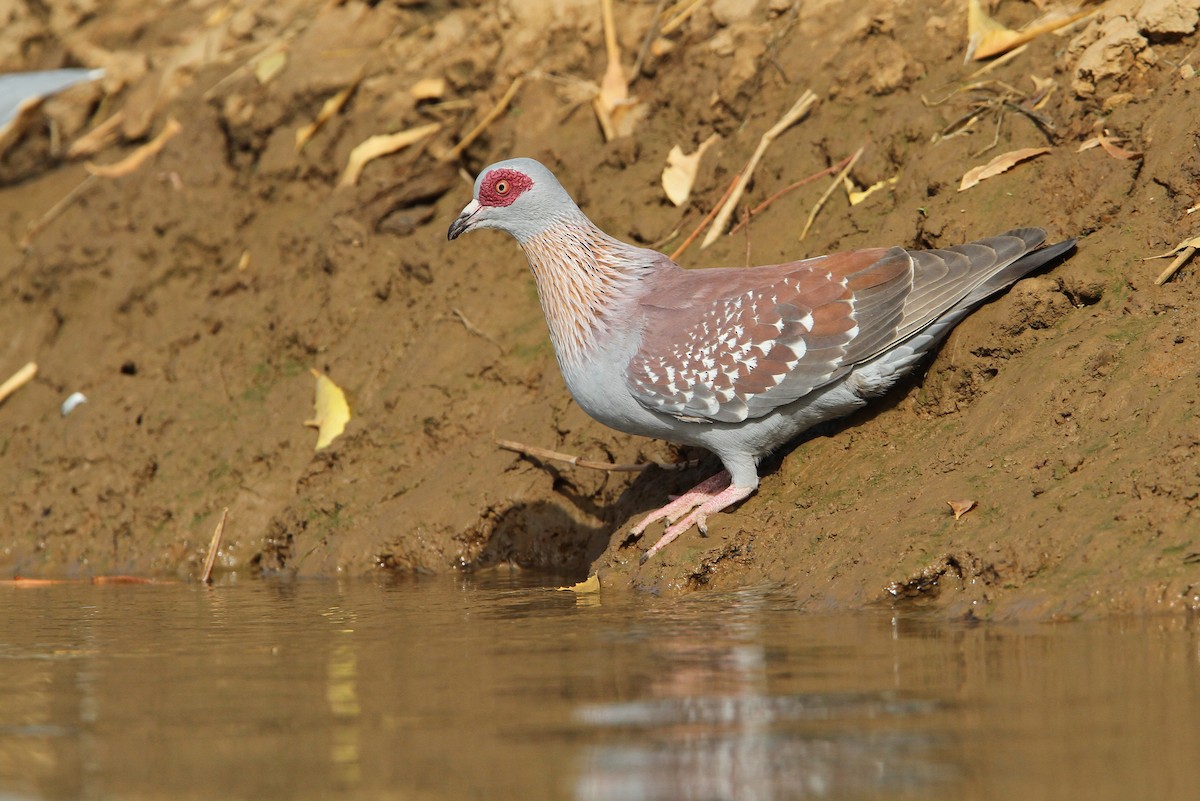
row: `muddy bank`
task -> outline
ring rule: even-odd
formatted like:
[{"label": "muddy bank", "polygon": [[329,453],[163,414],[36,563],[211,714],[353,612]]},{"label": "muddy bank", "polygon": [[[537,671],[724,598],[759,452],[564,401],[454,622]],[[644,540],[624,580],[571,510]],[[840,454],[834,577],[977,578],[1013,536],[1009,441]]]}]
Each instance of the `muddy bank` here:
[{"label": "muddy bank", "polygon": [[[1166,261],[1142,261],[1195,234],[1200,167],[1197,151],[1196,2],[1115,3],[971,79],[979,63],[964,64],[966,4],[707,3],[651,48],[630,88],[643,113],[631,135],[605,143],[590,101],[606,65],[599,11],[592,2],[503,3],[484,9],[440,3],[292,3],[85,4],[15,4],[1,68],[106,67],[108,78],[49,100],[0,160],[1,379],[33,359],[40,375],[0,405],[0,479],[11,489],[0,509],[4,573],[48,576],[120,572],[194,576],[222,507],[232,515],[218,570],[312,574],[447,570],[507,563],[599,574],[604,585],[667,592],[779,583],[817,607],[926,603],[955,615],[1048,617],[1194,608],[1200,601],[1200,446],[1196,271],[1190,264],[1161,287],[1153,283]],[[748,207],[865,147],[850,176],[857,187],[898,179],[853,207],[836,192],[802,243],[798,233],[828,178],[781,197],[740,232],[680,258],[687,267],[765,263],[874,244],[941,247],[1029,223],[1082,240],[1073,258],[981,309],[959,327],[924,373],[878,405],[774,459],[756,496],[639,568],[644,542],[626,542],[628,521],[718,468],[710,456],[693,471],[622,476],[538,463],[495,447],[501,437],[609,462],[704,456],[613,433],[588,419],[565,393],[523,257],[504,235],[486,232],[446,244],[445,228],[470,197],[469,177],[489,162],[520,153],[543,160],[605,231],[671,252],[713,206],[766,131],[807,87],[820,104],[767,151],[742,205]],[[332,447],[314,452],[312,367],[345,388],[354,417]],[[354,186],[336,187],[352,150],[370,136],[437,124],[436,134],[367,165]],[[673,144],[689,152],[715,132],[686,205],[667,202],[658,179]],[[652,23],[655,3],[619,3],[618,38],[628,68]],[[144,164],[119,178],[90,177],[84,163],[114,164],[160,133],[173,117],[181,130]],[[959,193],[962,174],[1003,152],[1047,146],[1050,152]],[[510,105],[459,155],[451,151],[522,75]],[[1037,15],[1033,3],[1006,3],[998,19],[1015,29]],[[298,150],[296,136],[340,92],[345,101]],[[70,146],[119,114],[90,154],[70,156]],[[1132,159],[1080,145],[1106,132]],[[61,400],[79,390],[89,401],[64,418]],[[962,498],[978,505],[957,521],[945,502]]]}]

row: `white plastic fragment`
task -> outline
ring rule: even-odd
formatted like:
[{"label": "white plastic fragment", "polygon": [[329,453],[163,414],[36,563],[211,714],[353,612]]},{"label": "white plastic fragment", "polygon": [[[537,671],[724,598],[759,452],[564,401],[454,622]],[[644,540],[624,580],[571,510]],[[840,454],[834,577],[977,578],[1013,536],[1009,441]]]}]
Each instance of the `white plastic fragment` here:
[{"label": "white plastic fragment", "polygon": [[82,393],[77,391],[68,396],[61,406],[61,414],[64,416],[68,415],[79,406],[88,401],[87,397]]}]

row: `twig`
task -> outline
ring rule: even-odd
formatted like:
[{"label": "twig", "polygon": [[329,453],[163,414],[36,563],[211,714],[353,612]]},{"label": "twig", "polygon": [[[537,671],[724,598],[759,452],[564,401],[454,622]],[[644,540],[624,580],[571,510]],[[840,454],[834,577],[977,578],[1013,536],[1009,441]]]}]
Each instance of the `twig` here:
[{"label": "twig", "polygon": [[1154,281],[1155,285],[1161,286],[1173,277],[1176,272],[1196,253],[1198,247],[1192,246],[1188,246],[1183,249],[1176,258]]},{"label": "twig", "polygon": [[668,0],[658,0],[657,6],[653,15],[651,23],[644,37],[634,64],[630,80],[631,84],[639,78],[642,68],[649,53],[650,48],[658,34],[661,26],[661,14]]},{"label": "twig", "polygon": [[200,579],[201,583],[207,584],[211,584],[211,574],[222,539],[229,511],[228,507],[224,507],[222,513],[212,537]]},{"label": "twig", "polygon": [[524,76],[518,75],[512,82],[502,97],[496,104],[470,132],[456,145],[440,157],[442,161],[451,161],[458,158],[466,148],[470,146],[506,109],[524,81]]},{"label": "twig", "polygon": [[30,247],[34,238],[52,222],[96,179],[95,175],[90,174],[78,184],[39,218],[29,226],[19,243],[20,247],[24,250]]},{"label": "twig", "polygon": [[452,308],[451,311],[457,318],[468,332],[481,338],[494,345],[502,354],[505,353],[505,348],[494,338],[477,327],[457,308]]},{"label": "twig", "polygon": [[0,404],[10,395],[23,386],[28,383],[36,376],[38,368],[36,362],[29,362],[15,373],[0,386]]},{"label": "twig", "polygon": [[697,227],[669,257],[673,260],[677,260],[686,250],[712,220],[732,193],[740,179],[740,174],[734,176],[730,184],[717,203],[701,221]]},{"label": "twig", "polygon": [[[663,24],[660,33],[663,36],[667,36],[682,25],[692,14],[696,12],[704,0],[692,0],[691,5],[687,7]],[[685,1],[677,3],[666,13],[670,13],[684,4]]]},{"label": "twig", "polygon": [[788,128],[804,117],[818,99],[811,90],[806,90],[776,125],[763,134],[755,151],[739,175],[738,182],[733,192],[722,207],[702,243],[701,248],[707,247],[719,237],[726,227],[734,209],[741,198],[758,163],[771,143]]},{"label": "twig", "polygon": [[663,470],[678,471],[692,468],[699,464],[699,459],[676,463],[669,463],[654,461],[632,464],[618,464],[588,460],[568,454],[504,439],[497,439],[496,443],[500,448],[545,461],[559,461],[577,467],[608,472],[641,472],[652,467],[656,467]]},{"label": "twig", "polygon": [[846,165],[834,179],[818,201],[813,207],[804,226],[800,236],[801,241],[805,239],[818,213],[835,189],[842,185],[845,178],[864,151],[864,147],[860,147],[854,154]]},{"label": "twig", "polygon": [[848,156],[841,161],[790,185],[778,191],[749,211],[749,218],[742,221],[730,231],[730,235],[737,233],[742,227],[746,226],[753,217],[759,214],[776,201],[785,195],[821,177],[831,174],[840,170],[848,164],[852,156]]}]

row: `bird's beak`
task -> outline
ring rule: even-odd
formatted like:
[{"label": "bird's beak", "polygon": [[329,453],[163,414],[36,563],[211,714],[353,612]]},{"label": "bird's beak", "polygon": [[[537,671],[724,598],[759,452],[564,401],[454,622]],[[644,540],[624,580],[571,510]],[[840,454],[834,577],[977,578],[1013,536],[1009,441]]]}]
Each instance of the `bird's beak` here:
[{"label": "bird's beak", "polygon": [[472,219],[475,214],[480,211],[481,207],[478,201],[473,199],[462,211],[449,228],[447,236],[448,240],[453,240],[466,231],[470,230]]}]

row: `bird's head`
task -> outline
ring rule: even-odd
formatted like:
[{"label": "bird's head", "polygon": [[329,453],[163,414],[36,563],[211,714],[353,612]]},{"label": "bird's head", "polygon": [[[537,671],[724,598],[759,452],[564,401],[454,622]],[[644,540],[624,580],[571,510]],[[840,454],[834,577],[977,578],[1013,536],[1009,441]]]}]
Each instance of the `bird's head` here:
[{"label": "bird's head", "polygon": [[579,213],[578,208],[550,171],[536,160],[525,158],[517,158],[495,163],[481,171],[474,185],[474,196],[448,229],[448,239],[453,240],[465,232],[480,228],[496,228],[507,232],[523,243],[565,218]]}]

